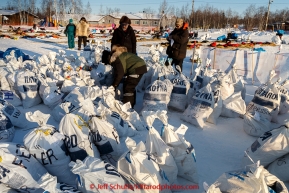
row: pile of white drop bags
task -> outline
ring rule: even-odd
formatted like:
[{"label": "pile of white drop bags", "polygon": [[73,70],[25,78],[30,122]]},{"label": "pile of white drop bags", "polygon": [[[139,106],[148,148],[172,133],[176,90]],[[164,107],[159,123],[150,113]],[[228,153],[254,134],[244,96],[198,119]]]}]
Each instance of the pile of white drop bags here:
[{"label": "pile of white drop bags", "polygon": [[259,159],[260,160],[260,164],[264,166],[265,167],[272,162],[278,158],[288,153],[289,153],[289,131],[288,127],[284,126],[265,132],[263,135],[256,139],[256,140],[245,152],[243,159],[243,166],[247,165],[252,164],[252,161],[256,163]]},{"label": "pile of white drop bags", "polygon": [[146,88],[145,91],[143,99],[143,107],[142,111],[152,111],[163,110],[167,110],[167,106],[170,100],[170,98],[173,87],[172,83],[167,79],[166,79],[162,81],[161,80],[157,80],[155,81]]},{"label": "pile of white drop bags", "polygon": [[219,193],[223,192],[230,193],[284,193],[289,193],[284,183],[279,179],[275,176],[271,174],[262,166],[257,163],[247,166],[243,169],[234,171],[226,172],[217,179],[215,183],[210,186],[206,192],[209,193]]},{"label": "pile of white drop bags", "polygon": [[[145,145],[142,141],[138,144],[132,139],[128,137],[125,142],[128,149],[128,151],[123,154],[120,158],[117,163],[117,168],[120,173],[124,175],[129,179],[133,179],[140,185],[170,185],[165,174],[159,167],[155,160],[151,156],[146,153],[146,149]],[[158,190],[150,189],[146,189],[146,192],[150,193],[154,193]],[[172,192],[168,189],[161,191],[167,193]]]},{"label": "pile of white drop bags", "polygon": [[13,125],[8,117],[6,117],[1,111],[0,113],[0,142],[11,142],[13,139],[15,134],[15,130]]},{"label": "pile of white drop bags", "polygon": [[62,98],[64,97],[64,93],[62,93],[58,87],[57,87],[55,82],[47,82],[47,83],[40,86],[40,95],[42,99],[44,104],[47,106],[52,109],[56,106],[62,102]]},{"label": "pile of white drop bags", "polygon": [[207,122],[214,124],[217,124],[217,120],[220,115],[221,115],[222,111],[223,101],[221,97],[221,91],[219,81],[215,81],[211,83],[211,85],[212,91],[214,95],[214,104],[213,111],[210,115],[207,120]]},{"label": "pile of white drop bags", "polygon": [[93,142],[94,142],[94,137],[92,132],[90,131],[88,123],[83,120],[80,116],[72,114],[66,114],[62,119],[59,125],[59,132],[63,134],[65,137],[65,144],[69,152],[72,161],[76,161],[77,159],[82,160],[83,160],[88,156],[96,157],[100,157],[99,153],[96,147]]},{"label": "pile of white drop bags", "polygon": [[143,111],[142,114],[147,125],[148,133],[145,144],[147,153],[151,155],[152,157],[156,159],[156,161],[159,166],[165,173],[169,180],[171,184],[175,183],[177,179],[178,169],[170,150],[169,146],[163,141],[160,135],[155,128],[152,127],[153,123],[159,112],[159,111],[155,112],[151,111]]},{"label": "pile of white drop bags", "polygon": [[41,178],[43,176],[48,172],[22,145],[14,143],[0,143],[0,155],[1,161],[0,167],[1,173],[0,182],[6,184],[10,187],[14,189],[19,190],[23,189],[23,191],[36,192],[40,187],[38,182]]},{"label": "pile of white drop bags", "polygon": [[198,91],[196,93],[193,97],[189,105],[186,110],[185,110],[181,119],[199,127],[203,128],[205,122],[213,111],[214,103],[215,103],[214,99],[214,95],[212,91],[210,83],[205,86]]},{"label": "pile of white drop bags", "polygon": [[76,177],[72,174],[68,165],[71,160],[69,154],[67,150],[64,142],[65,136],[61,134],[52,126],[46,124],[46,123],[50,116],[42,113],[40,111],[36,111],[32,114],[31,112],[26,113],[26,116],[29,121],[36,122],[39,124],[39,127],[34,129],[30,132],[24,136],[24,145],[29,152],[44,166],[51,175],[56,176],[58,181],[73,185],[75,185],[75,181]]},{"label": "pile of white drop bags", "polygon": [[91,119],[89,122],[89,126],[92,132],[94,142],[99,151],[101,158],[114,165],[116,165],[116,163],[121,154],[121,146],[118,133],[117,132],[113,125],[102,119],[98,117],[94,116],[93,115]]},{"label": "pile of white drop bags", "polygon": [[122,106],[122,110],[128,115],[126,119],[124,120],[127,120],[136,130],[141,131],[145,130],[146,128],[145,129],[145,124],[143,122],[140,118],[139,114],[132,108],[131,109],[131,105],[129,101],[128,103],[127,103]]},{"label": "pile of white drop bags", "polygon": [[24,114],[17,108],[10,104],[6,101],[0,99],[0,108],[6,117],[10,119],[11,123],[15,126],[22,128],[25,128],[28,124],[29,123],[26,118]]},{"label": "pile of white drop bags", "polygon": [[234,88],[234,92],[241,92],[241,96],[243,100],[245,100],[246,92],[246,88],[240,77],[237,75],[235,67],[236,65],[236,63],[232,65],[232,67],[227,74],[230,75],[232,83]]},{"label": "pile of white drop bags", "polygon": [[38,80],[34,72],[28,71],[30,70],[26,70],[18,73],[17,77],[16,82],[19,92],[20,92],[23,104],[23,108],[29,108],[33,106],[37,105],[42,102],[41,98],[38,92]]},{"label": "pile of white drop bags", "polygon": [[272,84],[268,84],[261,87],[259,87],[254,96],[254,97],[247,107],[247,111],[244,117],[244,122],[243,127],[245,132],[250,135],[258,137],[268,130],[270,130],[270,122],[275,115],[276,117],[279,111],[280,101],[280,93],[275,83]]},{"label": "pile of white drop bags", "polygon": [[185,140],[184,136],[186,131],[187,131],[188,127],[182,124],[179,128],[175,129],[173,126],[168,124],[168,119],[167,112],[165,111],[159,111],[157,116],[163,123],[164,124],[161,132],[161,136],[164,142],[170,147],[171,147],[170,151],[173,157],[178,168],[178,173],[177,175],[181,177],[190,181],[198,184],[199,180],[197,170],[195,150],[193,146],[189,142]]},{"label": "pile of white drop bags", "polygon": [[[77,159],[76,163],[71,163],[70,166],[72,167],[71,171],[78,176],[78,189],[84,193],[101,192],[126,193],[131,191],[124,188],[125,186],[125,181],[115,167],[108,163],[98,158],[94,158],[89,156],[82,161],[78,160]],[[101,190],[100,185],[102,188]]]},{"label": "pile of white drop bags", "polygon": [[178,74],[178,75],[174,77],[171,81],[173,85],[173,89],[172,91],[170,100],[168,106],[173,109],[175,110],[182,111],[182,113],[185,109],[187,104],[187,97],[188,91],[190,87],[190,83],[185,76],[181,73]]}]

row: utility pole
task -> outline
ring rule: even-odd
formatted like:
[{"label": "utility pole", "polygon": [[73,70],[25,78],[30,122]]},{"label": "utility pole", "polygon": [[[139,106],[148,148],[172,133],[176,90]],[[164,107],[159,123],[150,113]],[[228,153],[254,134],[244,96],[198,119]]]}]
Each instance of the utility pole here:
[{"label": "utility pole", "polygon": [[268,7],[268,9],[266,19],[265,27],[265,31],[267,31],[268,20],[269,16],[270,9],[270,5],[273,1],[274,0],[269,0]]}]

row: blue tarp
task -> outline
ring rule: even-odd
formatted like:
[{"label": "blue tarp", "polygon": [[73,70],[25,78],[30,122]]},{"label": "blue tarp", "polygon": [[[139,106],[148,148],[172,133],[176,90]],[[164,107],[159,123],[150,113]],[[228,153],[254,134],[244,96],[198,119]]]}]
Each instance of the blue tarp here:
[{"label": "blue tarp", "polygon": [[226,38],[226,36],[224,35],[217,37],[217,40],[220,41],[224,41]]},{"label": "blue tarp", "polygon": [[280,35],[284,35],[284,30],[277,30],[277,34]]},{"label": "blue tarp", "polygon": [[239,36],[235,33],[232,33],[231,36],[232,39],[237,39],[238,37]]},{"label": "blue tarp", "polygon": [[0,58],[4,58],[5,59],[7,55],[10,55],[10,52],[13,50],[15,50],[15,55],[17,59],[21,56],[22,56],[23,61],[28,60],[32,60],[32,58],[28,55],[24,54],[21,50],[15,47],[10,47],[12,48],[8,48],[5,52],[1,52],[0,50]]}]

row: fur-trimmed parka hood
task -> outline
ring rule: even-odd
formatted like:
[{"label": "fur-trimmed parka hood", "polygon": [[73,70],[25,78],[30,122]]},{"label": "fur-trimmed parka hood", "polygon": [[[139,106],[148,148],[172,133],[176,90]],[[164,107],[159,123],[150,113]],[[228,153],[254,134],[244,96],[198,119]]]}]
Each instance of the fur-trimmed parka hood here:
[{"label": "fur-trimmed parka hood", "polygon": [[120,56],[123,52],[127,52],[127,48],[126,47],[114,45],[112,48],[112,53],[113,53],[110,59],[110,63],[114,62],[118,56]]}]

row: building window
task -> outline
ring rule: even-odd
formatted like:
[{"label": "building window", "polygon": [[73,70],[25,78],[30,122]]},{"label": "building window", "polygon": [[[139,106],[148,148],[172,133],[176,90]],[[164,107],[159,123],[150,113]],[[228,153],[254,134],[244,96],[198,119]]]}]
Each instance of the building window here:
[{"label": "building window", "polygon": [[111,23],[110,19],[108,22],[109,23]]},{"label": "building window", "polygon": [[139,24],[139,21],[136,21],[133,23],[138,24]]},{"label": "building window", "polygon": [[143,21],[143,25],[147,25],[147,21]]},{"label": "building window", "polygon": [[154,21],[154,25],[157,25],[159,23],[156,21]]}]

